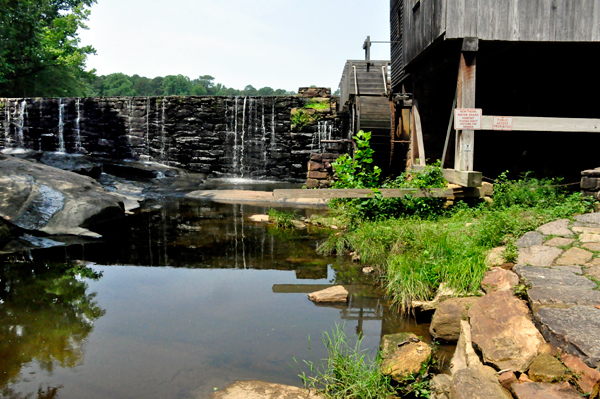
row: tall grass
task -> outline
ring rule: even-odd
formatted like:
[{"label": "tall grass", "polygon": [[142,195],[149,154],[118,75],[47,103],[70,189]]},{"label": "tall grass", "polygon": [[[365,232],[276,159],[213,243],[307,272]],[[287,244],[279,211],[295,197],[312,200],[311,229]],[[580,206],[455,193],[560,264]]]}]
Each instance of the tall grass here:
[{"label": "tall grass", "polygon": [[546,222],[591,210],[593,202],[583,198],[579,193],[567,194],[553,180],[522,179],[516,182],[503,181],[496,192],[493,205],[484,203],[474,207],[460,205],[438,217],[424,218],[415,216],[377,221],[363,221],[356,224],[344,235],[333,235],[318,248],[321,253],[343,253],[349,250],[359,252],[362,262],[377,268],[382,276],[382,282],[393,302],[402,309],[407,310],[414,300],[422,301],[432,299],[441,283],[455,290],[457,296],[476,294],[480,288],[480,283],[487,268],[485,260],[488,249],[509,243]]},{"label": "tall grass", "polygon": [[386,398],[395,394],[395,390],[390,386],[390,378],[382,374],[379,367],[380,357],[373,359],[368,356],[365,349],[361,349],[362,335],[354,339],[345,335],[344,326],[336,324],[330,333],[325,331],[320,341],[326,346],[328,355],[321,363],[315,363],[311,361],[303,361],[309,366],[311,375],[307,375],[303,372],[300,376],[304,383],[305,387],[319,389],[326,397],[338,399],[373,399]]}]

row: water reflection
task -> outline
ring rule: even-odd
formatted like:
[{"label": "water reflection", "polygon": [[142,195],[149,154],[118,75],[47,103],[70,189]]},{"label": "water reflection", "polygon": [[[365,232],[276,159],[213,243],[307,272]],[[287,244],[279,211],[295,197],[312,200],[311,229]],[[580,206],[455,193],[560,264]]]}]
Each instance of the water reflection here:
[{"label": "water reflection", "polygon": [[[94,280],[100,279],[100,275],[85,267],[70,267],[62,265],[47,266],[42,264],[6,264],[0,267],[0,384],[2,396],[9,398],[29,397],[14,392],[5,384],[20,379],[26,379],[28,376],[21,376],[21,369],[35,361],[41,370],[51,374],[56,367],[71,368],[83,362],[83,345],[94,326],[94,321],[106,314],[95,301],[95,294],[87,292],[88,284],[81,276]],[[39,387],[37,398],[54,398],[61,387]]]}]

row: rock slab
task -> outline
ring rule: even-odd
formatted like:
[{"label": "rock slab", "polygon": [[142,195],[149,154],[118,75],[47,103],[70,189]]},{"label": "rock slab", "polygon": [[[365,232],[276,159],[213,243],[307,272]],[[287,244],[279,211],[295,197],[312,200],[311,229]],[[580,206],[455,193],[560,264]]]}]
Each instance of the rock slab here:
[{"label": "rock slab", "polygon": [[492,268],[486,272],[482,280],[481,285],[483,290],[487,293],[498,291],[506,291],[513,292],[515,286],[519,283],[519,279],[518,275],[511,271],[495,267],[497,268]]},{"label": "rock slab", "polygon": [[556,258],[564,252],[560,249],[555,247],[551,247],[543,245],[539,245],[521,249],[517,260],[517,264],[526,265],[536,266],[540,266],[544,267],[552,265]]},{"label": "rock slab", "polygon": [[600,363],[600,310],[592,306],[575,306],[568,308],[543,308],[539,309],[535,316],[536,323],[539,327],[541,332],[548,342],[568,353],[580,357],[586,365],[592,368],[597,368]]},{"label": "rock slab", "polygon": [[308,294],[308,297],[311,301],[319,303],[332,303],[347,302],[349,293],[342,285],[338,285]]},{"label": "rock slab", "polygon": [[485,363],[492,364],[500,370],[509,369],[516,371],[525,372],[538,353],[538,348],[544,343],[544,339],[531,320],[528,307],[524,302],[514,297],[511,293],[504,291],[498,291],[487,295],[479,299],[469,310],[473,344],[481,351]]},{"label": "rock slab", "polygon": [[471,368],[466,368],[459,371],[454,375],[451,394],[451,398],[456,399],[512,399],[511,394],[501,386],[493,368],[486,366],[478,366]]},{"label": "rock slab", "polygon": [[548,223],[539,227],[537,230],[540,233],[546,235],[550,235],[570,238],[574,236],[574,234],[568,227],[569,223],[569,219],[562,219],[552,222]]},{"label": "rock slab", "polygon": [[44,165],[8,156],[0,155],[0,217],[25,230],[35,230],[50,234],[98,236],[86,229],[97,223],[123,217],[124,213],[123,198],[109,192],[91,178]]},{"label": "rock slab", "polygon": [[513,385],[514,396],[518,399],[581,399],[581,395],[566,382],[555,384],[545,383],[530,382]]},{"label": "rock slab", "polygon": [[515,245],[520,248],[524,248],[529,247],[536,245],[542,245],[544,240],[544,236],[538,232],[532,231],[525,234],[515,242]]},{"label": "rock slab", "polygon": [[555,264],[559,266],[579,265],[583,265],[591,260],[594,255],[590,252],[580,248],[574,247],[569,249],[556,260]]},{"label": "rock slab", "polygon": [[564,354],[560,357],[562,361],[567,368],[578,375],[576,383],[581,390],[586,394],[591,393],[595,385],[600,382],[600,372],[587,366],[578,357],[568,354]]}]

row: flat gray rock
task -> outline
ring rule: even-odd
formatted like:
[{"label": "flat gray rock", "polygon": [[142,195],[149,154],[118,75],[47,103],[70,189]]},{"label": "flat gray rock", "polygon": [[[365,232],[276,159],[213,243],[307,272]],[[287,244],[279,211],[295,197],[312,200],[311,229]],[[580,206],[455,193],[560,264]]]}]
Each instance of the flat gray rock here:
[{"label": "flat gray rock", "polygon": [[530,247],[536,245],[542,245],[544,240],[544,236],[538,232],[532,231],[525,234],[515,242],[515,245],[520,248]]},{"label": "flat gray rock", "polygon": [[581,215],[576,216],[575,219],[579,222],[583,224],[588,225],[591,227],[600,227],[600,212],[595,212],[597,213],[592,213]]},{"label": "flat gray rock", "polygon": [[517,264],[536,266],[548,266],[552,265],[556,258],[564,252],[561,249],[543,245],[537,245],[520,249]]},{"label": "flat gray rock", "polygon": [[563,219],[548,223],[539,227],[537,231],[545,235],[550,235],[564,237],[573,237],[574,233],[568,228],[569,223],[569,219]]},{"label": "flat gray rock", "polygon": [[592,289],[596,287],[596,284],[587,278],[582,276],[579,276],[569,270],[564,270],[557,267],[547,268],[517,265],[513,269],[520,277],[533,287],[559,287],[563,286],[572,288],[588,289]]},{"label": "flat gray rock", "polygon": [[579,357],[590,367],[595,368],[600,364],[600,309],[590,306],[574,306],[567,309],[557,308],[541,308],[535,316],[536,324],[547,341],[566,352]]},{"label": "flat gray rock", "polygon": [[593,290],[597,285],[586,277],[576,274],[571,271],[571,267],[563,267],[543,268],[518,265],[514,269],[524,282],[531,286],[528,291],[529,304],[534,314],[544,307],[567,307],[579,305],[589,305],[591,306],[600,305],[600,291]]}]

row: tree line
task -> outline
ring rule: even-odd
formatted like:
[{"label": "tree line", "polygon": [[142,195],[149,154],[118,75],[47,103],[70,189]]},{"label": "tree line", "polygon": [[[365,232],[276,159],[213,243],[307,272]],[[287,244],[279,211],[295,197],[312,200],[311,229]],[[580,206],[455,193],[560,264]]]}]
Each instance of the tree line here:
[{"label": "tree line", "polygon": [[181,96],[194,95],[199,96],[204,95],[227,96],[264,96],[295,95],[295,92],[282,89],[274,89],[270,87],[265,87],[258,89],[251,85],[247,85],[241,90],[227,87],[220,83],[215,83],[215,78],[207,74],[191,80],[188,76],[180,75],[168,75],[164,77],[147,78],[136,74],[131,76],[121,73],[114,73],[109,75],[96,77],[91,88],[90,96],[166,96],[177,95]]},{"label": "tree line", "polygon": [[79,29],[87,29],[86,23],[90,13],[90,8],[97,0],[0,0],[0,97],[75,97],[98,96],[156,96],[179,95],[230,95],[253,96],[286,95],[295,94],[294,92],[266,87],[258,89],[249,84],[241,90],[226,87],[214,81],[214,77],[206,75],[193,79],[183,75],[170,75],[163,77],[148,78],[137,75],[129,76],[122,73],[115,73],[104,76],[97,76],[95,70],[86,70],[87,55],[97,53],[92,46],[80,46]]}]

